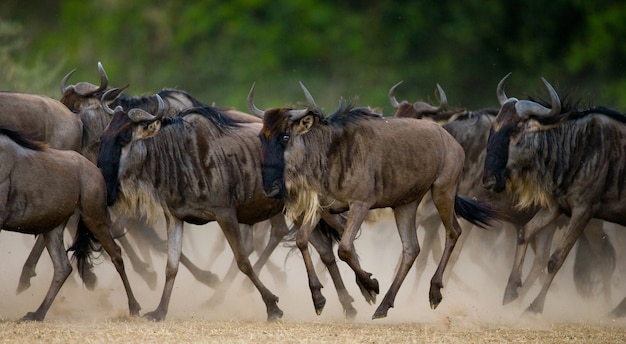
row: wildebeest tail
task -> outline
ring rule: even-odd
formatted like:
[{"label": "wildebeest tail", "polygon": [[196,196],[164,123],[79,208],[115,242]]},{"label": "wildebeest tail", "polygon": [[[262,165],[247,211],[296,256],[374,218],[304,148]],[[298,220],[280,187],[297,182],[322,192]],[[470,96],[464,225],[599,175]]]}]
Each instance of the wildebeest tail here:
[{"label": "wildebeest tail", "polygon": [[74,242],[68,249],[68,252],[73,251],[72,258],[76,263],[79,274],[85,285],[90,290],[94,290],[97,279],[96,275],[93,272],[93,260],[94,262],[93,252],[101,252],[102,247],[97,240],[89,230],[81,218],[78,223],[76,235]]},{"label": "wildebeest tail", "polygon": [[602,247],[598,253],[594,253],[588,240],[585,235],[581,235],[578,240],[576,251],[574,266],[574,280],[577,291],[582,297],[592,297],[598,289],[596,288],[602,285],[602,277],[604,268],[610,276],[614,272],[616,262],[615,249],[608,237],[602,241]]},{"label": "wildebeest tail", "polygon": [[457,195],[455,198],[455,210],[456,214],[474,225],[484,228],[491,226],[491,221],[494,220],[502,219],[501,215],[491,207],[478,201],[469,198],[464,196]]}]

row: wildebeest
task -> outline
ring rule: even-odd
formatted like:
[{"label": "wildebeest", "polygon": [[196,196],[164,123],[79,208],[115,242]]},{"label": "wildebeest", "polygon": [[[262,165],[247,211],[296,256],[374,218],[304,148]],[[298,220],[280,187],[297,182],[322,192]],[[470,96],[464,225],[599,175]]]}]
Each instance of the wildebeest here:
[{"label": "wildebeest", "polygon": [[[146,314],[149,319],[162,320],[166,315],[180,256],[183,222],[199,224],[215,221],[219,224],[231,247],[240,270],[247,275],[259,291],[266,306],[268,319],[280,318],[283,314],[277,304],[278,298],[267,289],[259,279],[242,247],[239,223],[251,225],[281,215],[284,205],[282,201],[268,198],[264,195],[261,178],[261,146],[257,136],[262,125],[255,123],[242,123],[222,114],[217,108],[205,106],[183,110],[173,117],[155,116],[141,109],[125,109],[117,105],[111,122],[103,134],[98,162],[106,181],[110,204],[123,210],[147,212],[148,219],[154,218],[152,212],[162,210],[168,222],[168,261],[166,267],[166,281],[160,304],[154,311]],[[348,306],[347,312],[355,312],[351,305],[352,300],[342,285],[337,288],[344,307]],[[323,259],[325,263],[335,263],[331,255]],[[329,223],[333,223],[334,218],[328,217]]]},{"label": "wildebeest", "polygon": [[[101,85],[98,86],[83,82],[73,85],[67,86],[67,82],[71,73],[64,78],[61,84],[63,95],[62,102],[78,114],[86,127],[83,144],[86,148],[83,153],[91,158],[97,156],[99,149],[100,136],[111,119],[113,113],[108,113],[102,105],[102,100],[112,107],[121,106],[126,109],[139,108],[155,114],[158,110],[161,116],[174,116],[178,110],[194,107],[201,107],[206,105],[185,91],[174,89],[164,89],[157,94],[163,101],[163,108],[159,109],[156,95],[146,95],[139,97],[128,96],[122,93],[123,89],[110,89],[106,95],[101,95],[109,81],[100,63],[99,65]],[[343,286],[332,252],[324,237],[319,237],[315,244],[335,283],[345,312],[350,317],[357,313],[351,304],[353,300]],[[270,255],[289,230],[282,215],[278,215],[267,220],[271,225],[270,237],[264,247],[258,250],[259,256],[253,268],[258,273],[262,267],[266,265]],[[202,270],[193,264],[185,255],[181,252],[181,263],[188,268],[194,277],[199,281],[214,288],[218,279],[211,272]],[[221,302],[230,283],[236,276],[238,270],[236,259],[231,266],[214,294],[206,304],[210,305]],[[246,123],[258,123],[262,121],[254,116],[229,108],[220,108],[220,116],[226,116],[239,122]],[[154,232],[152,228],[148,228],[143,222],[130,219],[128,223],[130,235],[143,235]],[[247,242],[243,244],[243,253],[251,254],[252,250],[261,247],[251,242],[253,236],[247,235],[248,229],[242,229],[242,234]],[[136,271],[142,266],[142,262],[134,255],[128,244],[123,236],[119,241],[127,251]],[[152,287],[156,277],[152,271],[139,271],[147,281],[152,281]],[[253,226],[252,231],[267,231],[267,223],[260,223]],[[78,85],[82,91],[77,93]],[[144,254],[148,259],[150,254]],[[158,247],[163,245],[152,245]]]},{"label": "wildebeest", "polygon": [[378,281],[361,268],[354,250],[354,240],[369,209],[391,207],[394,212],[403,247],[401,264],[387,293],[372,318],[385,318],[407,273],[419,252],[415,223],[417,206],[426,192],[431,191],[446,231],[446,243],[443,256],[431,282],[429,297],[431,307],[435,308],[441,301],[442,275],[461,230],[456,218],[457,214],[478,225],[484,225],[496,216],[487,206],[457,195],[457,186],[464,159],[463,149],[438,123],[398,118],[385,118],[367,108],[356,108],[341,103],[336,112],[329,116],[323,116],[307,89],[301,84],[308,103],[307,109],[275,108],[263,111],[257,108],[253,103],[254,84],[248,96],[248,106],[251,112],[263,118],[263,127],[259,134],[263,149],[263,189],[268,196],[285,200],[286,210],[292,219],[303,218],[303,225],[297,234],[296,243],[303,256],[307,270],[314,306],[320,313],[321,285],[315,272],[308,249],[309,237],[315,223],[325,214],[349,211],[348,220],[340,241],[338,251],[339,255],[354,271],[360,284],[371,293],[379,293]]},{"label": "wildebeest", "polygon": [[[601,106],[582,109],[572,105],[562,103],[556,91],[546,80],[541,78],[550,93],[550,105],[530,100],[520,100],[506,96],[504,86],[509,74],[498,83],[497,98],[502,106],[496,118],[489,138],[483,176],[483,186],[497,192],[505,191],[516,198],[519,207],[542,206],[540,210],[518,235],[518,252],[525,252],[529,239],[563,213],[571,217],[561,241],[551,256],[547,266],[547,273],[540,292],[527,309],[528,312],[539,313],[543,311],[546,296],[552,281],[587,224],[593,217],[624,225],[626,221],[626,202],[624,190],[626,170],[626,117],[621,113]],[[610,314],[614,316],[626,315],[626,298]]]},{"label": "wildebeest", "polygon": [[[140,307],[133,294],[125,272],[120,249],[114,242],[109,229],[110,223],[107,211],[104,179],[97,167],[77,152],[57,150],[48,147],[43,143],[31,140],[19,132],[0,126],[0,192],[3,196],[0,203],[0,229],[29,234],[42,234],[52,260],[54,271],[52,282],[43,302],[36,311],[25,314],[24,319],[42,321],[58,292],[72,270],[63,243],[63,233],[65,225],[71,216],[76,215],[80,217],[77,241],[91,240],[91,236],[98,240],[109,255],[121,278],[127,293],[130,315],[138,315]],[[83,252],[77,257],[83,261],[88,260],[91,244],[75,244],[74,247]]]},{"label": "wildebeest", "polygon": [[[388,93],[390,103],[396,110],[395,116],[431,120],[441,124],[459,143],[465,151],[464,169],[459,182],[459,193],[479,200],[486,201],[501,214],[507,214],[502,221],[502,235],[512,235],[516,238],[520,228],[529,221],[539,209],[538,206],[519,209],[506,193],[498,193],[482,188],[481,183],[489,134],[498,111],[494,108],[488,108],[472,111],[447,107],[447,97],[441,87],[437,85],[441,105],[436,107],[423,101],[409,102],[405,100],[398,102],[393,94],[401,82],[391,87]],[[602,220],[593,220],[584,232],[582,245],[577,246],[574,277],[577,288],[583,295],[588,296],[591,292],[593,286],[592,277],[600,274],[603,284],[605,297],[610,299],[610,280],[613,270],[614,250],[602,227]],[[508,303],[527,292],[541,274],[549,258],[551,242],[557,227],[563,225],[567,221],[564,217],[539,234],[532,237],[530,243],[535,253],[532,267],[522,285],[521,276],[521,264],[514,265],[504,294],[503,303]],[[439,217],[429,198],[425,198],[420,205],[420,223],[426,230],[423,247],[433,250],[439,249],[438,231],[429,229],[440,225]],[[470,227],[464,228],[465,234],[457,245],[462,245],[468,237]],[[450,269],[458,255],[459,250],[455,250]],[[426,260],[418,258],[417,264],[424,264]],[[433,256],[440,257],[440,251],[433,252]],[[480,232],[483,237],[488,233]],[[498,245],[491,242],[487,245]]]},{"label": "wildebeest", "polygon": [[[102,108],[101,101],[105,91],[109,90],[108,86],[109,82],[107,75],[100,61],[98,67],[100,78],[100,85],[95,85],[88,82],[80,82],[75,85],[66,85],[69,79],[75,70],[70,71],[62,80],[60,85],[62,97],[61,102],[75,114],[65,110],[72,119],[82,124],[82,136],[77,130],[76,137],[81,146],[74,147],[91,161],[96,163],[99,150],[100,136],[111,119],[111,115]],[[162,109],[166,114],[171,115],[182,109],[197,106],[205,105],[184,91],[172,89],[163,89],[159,93],[165,105]],[[153,228],[146,226],[143,220],[123,216],[118,218],[116,228],[122,229],[125,225],[129,230],[130,236],[136,238],[140,237],[142,241],[150,243],[149,247],[161,247],[162,243]],[[116,105],[122,105],[128,107],[139,107],[151,111],[157,111],[158,102],[153,94],[139,97],[131,97],[122,93],[126,87],[113,89],[108,93],[106,101]],[[152,265],[141,260],[128,240],[122,233],[114,233],[126,252],[135,270],[141,275],[151,288],[156,288],[156,274],[152,269]],[[44,245],[42,238],[38,238],[23,268],[18,287],[18,293],[30,287],[30,279],[36,275],[35,268],[39,258],[43,251]],[[211,287],[215,287],[219,280],[215,274],[201,269],[191,262],[183,253],[180,261],[192,274],[197,280]],[[229,115],[242,121],[252,121],[261,122],[256,117],[233,110],[229,110]],[[144,259],[151,259],[150,252],[146,251],[144,246],[140,246]],[[56,126],[48,126],[49,130],[60,126],[61,119],[57,119]],[[273,232],[279,232],[281,227],[277,225],[272,228]],[[95,275],[87,285],[91,286],[95,279]],[[285,224],[283,231],[288,232]]]}]

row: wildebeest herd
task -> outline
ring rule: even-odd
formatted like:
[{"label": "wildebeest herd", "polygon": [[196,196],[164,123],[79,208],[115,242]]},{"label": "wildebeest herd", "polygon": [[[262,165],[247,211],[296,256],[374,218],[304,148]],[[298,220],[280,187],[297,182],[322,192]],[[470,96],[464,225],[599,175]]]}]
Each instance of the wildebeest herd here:
[{"label": "wildebeest herd", "polygon": [[[443,300],[441,291],[472,227],[497,228],[516,244],[514,263],[504,293],[503,304],[519,298],[538,279],[542,289],[526,311],[541,314],[549,287],[570,251],[576,246],[575,283],[580,292],[588,292],[592,273],[601,276],[604,294],[608,296],[617,253],[603,228],[604,221],[626,226],[626,115],[603,106],[585,107],[563,101],[544,78],[551,101],[511,98],[505,95],[506,75],[495,89],[501,108],[472,111],[449,108],[444,90],[437,84],[440,105],[396,100],[397,83],[387,93],[396,112],[392,117],[342,100],[333,114],[324,113],[301,82],[306,107],[260,109],[254,104],[254,83],[247,97],[249,113],[207,105],[182,90],[164,89],[153,95],[131,96],[125,93],[127,87],[113,88],[99,62],[100,85],[83,82],[67,86],[72,71],[61,80],[61,101],[38,95],[0,92],[0,197],[0,223],[3,230],[39,235],[22,271],[17,291],[27,289],[44,246],[53,260],[53,282],[39,309],[24,316],[24,320],[42,320],[72,269],[68,253],[73,252],[79,274],[87,287],[94,287],[96,277],[91,266],[91,252],[104,248],[122,279],[132,316],[141,311],[126,275],[122,247],[134,270],[154,287],[156,276],[151,261],[142,261],[128,237],[150,242],[154,250],[163,250],[156,233],[160,218],[165,223],[167,246],[164,290],[158,307],[143,316],[153,320],[165,320],[180,262],[201,282],[213,287],[227,288],[237,270],[231,269],[223,279],[198,267],[182,250],[183,223],[198,225],[216,221],[234,255],[234,265],[255,285],[265,305],[268,321],[283,317],[276,295],[260,280],[259,273],[278,244],[295,232],[295,243],[304,260],[314,311],[320,316],[326,303],[308,245],[316,249],[330,274],[347,319],[357,314],[336,263],[334,251],[352,269],[364,300],[375,305],[380,282],[361,267],[354,245],[371,209],[392,208],[402,246],[395,276],[372,318],[385,318],[421,249],[417,234],[418,226],[426,229],[422,247],[441,257],[430,283],[429,302],[434,310]],[[255,245],[251,231],[270,231],[271,235],[254,266],[249,258]],[[535,254],[530,273],[523,280],[522,269],[529,243]],[[626,298],[608,314],[617,318],[626,314]],[[63,239],[65,229],[74,235],[74,243],[66,250]],[[564,227],[562,238],[552,248],[556,227]],[[440,226],[444,226],[443,251],[439,242]]]}]

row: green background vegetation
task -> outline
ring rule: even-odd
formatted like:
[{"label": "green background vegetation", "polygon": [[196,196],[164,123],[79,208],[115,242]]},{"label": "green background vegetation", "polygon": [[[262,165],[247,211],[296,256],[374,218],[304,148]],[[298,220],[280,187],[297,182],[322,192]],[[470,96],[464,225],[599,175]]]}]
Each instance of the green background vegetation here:
[{"label": "green background vegetation", "polygon": [[397,91],[397,99],[435,99],[435,84],[440,83],[447,94],[450,105],[473,109],[497,105],[495,89],[498,82],[507,72],[513,72],[507,91],[508,96],[547,95],[539,78],[543,76],[561,92],[582,98],[584,103],[602,104],[626,112],[626,76],[624,72],[626,57],[626,1],[540,0],[391,1],[267,0],[193,1],[99,0],[38,1],[4,0],[0,4],[0,89],[45,94],[59,99],[59,81],[69,70],[78,69],[69,83],[81,81],[98,82],[97,62],[102,61],[112,86],[131,84],[128,94],[138,95],[156,92],[165,87],[183,88],[205,102],[246,109],[245,99],[253,81],[257,83],[256,104],[262,108],[302,102],[304,98],[296,82],[302,79],[322,107],[332,110],[340,97],[359,97],[358,104],[384,108],[386,114],[393,114],[386,95],[389,88],[402,79],[405,83]]}]

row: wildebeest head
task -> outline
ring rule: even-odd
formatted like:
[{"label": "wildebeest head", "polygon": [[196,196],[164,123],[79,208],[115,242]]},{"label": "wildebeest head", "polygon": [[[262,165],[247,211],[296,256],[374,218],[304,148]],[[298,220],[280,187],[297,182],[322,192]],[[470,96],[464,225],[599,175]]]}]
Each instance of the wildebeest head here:
[{"label": "wildebeest head", "polygon": [[101,62],[98,62],[98,68],[100,76],[100,84],[99,86],[86,82],[80,82],[75,85],[71,85],[67,86],[67,82],[72,74],[76,71],[75,69],[69,72],[62,80],[60,86],[62,97],[60,101],[72,111],[77,113],[81,111],[82,108],[89,105],[84,99],[92,99],[92,103],[98,103],[101,96],[108,86],[108,78]]},{"label": "wildebeest head", "polygon": [[507,167],[516,157],[510,157],[510,146],[514,145],[527,128],[528,119],[551,116],[559,114],[561,110],[561,103],[558,95],[552,86],[543,78],[542,79],[550,94],[551,102],[551,109],[547,108],[540,104],[529,100],[519,100],[516,98],[508,98],[504,91],[504,85],[511,72],[500,81],[497,87],[497,95],[501,108],[492,126],[489,137],[487,147],[487,152],[483,174],[483,186],[488,189],[498,192],[504,191],[506,185]]},{"label": "wildebeest head", "polygon": [[266,110],[260,110],[254,104],[253,100],[255,85],[253,84],[248,96],[248,108],[255,115],[263,119],[263,126],[259,135],[262,145],[262,178],[264,191],[267,197],[277,198],[281,198],[285,197],[287,193],[284,176],[285,160],[285,151],[291,142],[293,137],[306,133],[315,123],[319,122],[322,118],[317,106],[307,89],[300,83],[308,102],[307,108],[302,110],[297,110],[289,108],[274,108]]},{"label": "wildebeest head", "polygon": [[[423,101],[417,101],[413,103],[403,100],[400,102],[397,101],[394,94],[396,89],[402,82],[402,80],[390,88],[388,95],[391,104],[396,110],[395,117],[407,117],[419,119],[426,117],[431,118],[436,121],[438,121],[437,116],[444,112],[447,107],[447,97],[441,86],[437,83],[437,90],[440,101],[440,106],[435,106]],[[450,114],[446,117],[446,121],[449,118]]]},{"label": "wildebeest head", "polygon": [[[122,149],[132,141],[146,138],[154,136],[162,128],[161,115],[155,116],[141,109],[135,108],[125,111],[122,106],[118,106],[114,109],[110,108],[107,103],[109,93],[115,90],[109,90],[102,97],[102,106],[112,117],[111,121],[102,134],[100,141],[100,151],[98,156],[97,165],[101,170],[105,179],[107,190],[107,203],[109,206],[115,203],[117,196],[119,184],[118,179],[118,172],[120,164]],[[164,103],[158,94],[159,106],[162,107]],[[157,112],[162,114],[162,110]]]}]

